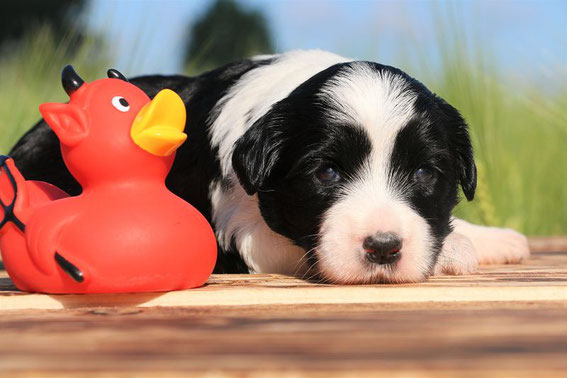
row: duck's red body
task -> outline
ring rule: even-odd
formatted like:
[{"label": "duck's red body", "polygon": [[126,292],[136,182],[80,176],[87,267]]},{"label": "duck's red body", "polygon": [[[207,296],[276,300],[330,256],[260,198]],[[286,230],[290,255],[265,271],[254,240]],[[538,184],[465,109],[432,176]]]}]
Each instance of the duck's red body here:
[{"label": "duck's red body", "polygon": [[[143,92],[131,84],[115,79],[105,79],[89,84],[84,84],[71,94],[70,104],[56,104],[66,106],[77,104],[83,115],[76,115],[77,109],[54,115],[47,105],[41,112],[61,139],[63,156],[69,168],[83,187],[83,194],[72,198],[49,184],[25,181],[10,159],[0,171],[0,197],[5,205],[10,204],[18,188],[13,213],[17,221],[8,222],[0,230],[0,246],[5,266],[16,286],[25,291],[55,293],[92,293],[165,291],[189,288],[203,285],[213,270],[216,259],[216,240],[208,222],[195,208],[170,192],[165,186],[164,181],[173,161],[173,153],[169,153],[161,130],[158,136],[160,156],[148,152],[137,144],[133,126],[135,117],[140,118],[141,108],[148,108],[147,113],[152,113],[152,105]],[[109,109],[103,118],[101,111],[118,95],[126,99],[132,114],[122,110]],[[145,133],[143,143],[150,143],[151,133]],[[157,119],[162,130],[169,120]],[[78,141],[68,132],[84,134]],[[87,126],[69,125],[79,121],[87,122]],[[12,174],[16,185],[9,180],[8,171]],[[154,126],[144,124],[143,129],[150,130]],[[0,212],[0,221],[9,211]]]}]

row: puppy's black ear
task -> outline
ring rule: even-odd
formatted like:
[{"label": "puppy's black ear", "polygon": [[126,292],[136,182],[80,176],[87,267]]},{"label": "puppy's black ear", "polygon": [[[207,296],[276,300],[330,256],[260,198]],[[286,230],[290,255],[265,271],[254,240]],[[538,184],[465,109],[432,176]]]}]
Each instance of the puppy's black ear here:
[{"label": "puppy's black ear", "polygon": [[456,170],[457,168],[457,178],[468,201],[473,200],[475,194],[477,182],[477,171],[475,163],[472,145],[467,124],[458,111],[453,107],[440,98],[437,98],[439,106],[448,118],[449,122],[450,137],[449,141],[452,149],[456,155],[457,159]]},{"label": "puppy's black ear", "polygon": [[244,188],[248,195],[252,195],[265,187],[271,174],[274,170],[279,159],[286,141],[281,125],[282,119],[276,116],[270,111],[251,126],[244,135],[237,140],[232,157],[232,164],[241,184]]}]

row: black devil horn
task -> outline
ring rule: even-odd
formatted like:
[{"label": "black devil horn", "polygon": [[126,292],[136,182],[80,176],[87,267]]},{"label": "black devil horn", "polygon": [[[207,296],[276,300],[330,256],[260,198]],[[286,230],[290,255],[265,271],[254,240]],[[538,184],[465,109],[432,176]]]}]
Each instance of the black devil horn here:
[{"label": "black devil horn", "polygon": [[66,65],[63,70],[61,75],[62,83],[64,89],[69,96],[84,84],[84,80],[75,72],[74,68],[70,65]]},{"label": "black devil horn", "polygon": [[122,80],[128,82],[127,78],[121,73],[118,70],[114,69],[109,69],[107,72],[108,79],[109,78],[113,78]]}]

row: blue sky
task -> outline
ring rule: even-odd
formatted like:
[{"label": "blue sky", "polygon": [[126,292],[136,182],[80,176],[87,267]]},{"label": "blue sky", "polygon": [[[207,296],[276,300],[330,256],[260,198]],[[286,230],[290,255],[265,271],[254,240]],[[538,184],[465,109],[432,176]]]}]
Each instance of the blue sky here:
[{"label": "blue sky", "polygon": [[[475,36],[481,45],[494,53],[496,67],[519,77],[545,85],[547,80],[552,81],[557,70],[567,71],[567,0],[431,1],[294,0],[241,0],[243,6],[260,9],[267,16],[277,51],[286,51],[292,49],[321,48],[359,59],[371,60],[400,67],[404,55],[419,51],[434,65],[439,56],[435,48],[440,37],[437,33],[436,23],[451,20],[470,37]],[[182,71],[180,48],[188,37],[188,26],[212,4],[210,0],[121,0],[92,0],[86,15],[89,27],[107,37],[113,50],[116,66],[131,75],[154,73],[176,73]]]}]

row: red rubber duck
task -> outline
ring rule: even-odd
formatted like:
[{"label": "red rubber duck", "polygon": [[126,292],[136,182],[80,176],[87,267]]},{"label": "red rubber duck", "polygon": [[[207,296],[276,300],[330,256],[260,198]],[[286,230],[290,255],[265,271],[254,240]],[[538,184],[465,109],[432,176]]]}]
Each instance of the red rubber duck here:
[{"label": "red rubber duck", "polygon": [[53,293],[157,292],[191,288],[203,285],[213,270],[216,261],[217,247],[215,236],[208,222],[195,208],[172,193],[165,187],[165,179],[173,163],[176,149],[185,141],[186,108],[180,97],[171,90],[165,89],[158,93],[153,100],[116,70],[109,70],[107,79],[85,83],[70,65],[62,71],[62,84],[70,99],[68,103],[47,103],[40,106],[41,114],[59,138],[63,157],[67,167],[83,188],[82,195],[71,197],[51,184],[25,180],[9,157],[0,156],[0,248],[6,270],[17,287],[22,291]]}]

